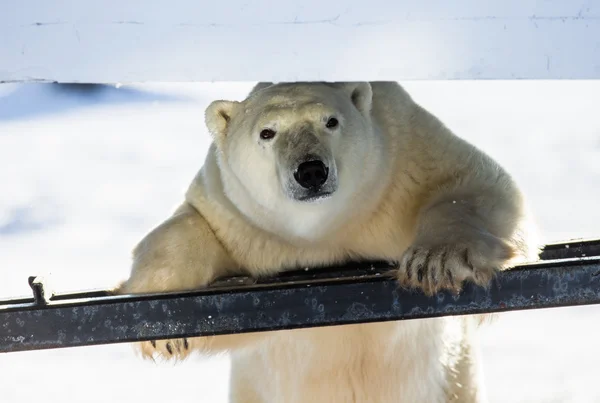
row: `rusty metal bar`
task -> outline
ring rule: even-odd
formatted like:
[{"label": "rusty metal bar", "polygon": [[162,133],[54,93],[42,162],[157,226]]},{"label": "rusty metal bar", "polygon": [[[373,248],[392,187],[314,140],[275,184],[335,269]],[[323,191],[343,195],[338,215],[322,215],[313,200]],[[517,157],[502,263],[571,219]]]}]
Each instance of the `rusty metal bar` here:
[{"label": "rusty metal bar", "polygon": [[487,290],[469,283],[458,297],[445,292],[429,298],[417,291],[398,289],[396,282],[385,274],[391,267],[385,262],[361,263],[345,266],[288,272],[276,277],[246,284],[241,278],[225,279],[201,291],[192,292],[130,296],[112,296],[106,291],[57,295],[40,299],[40,281],[30,281],[37,297],[0,301],[0,352],[10,352],[220,334],[275,330],[369,322],[412,319],[594,304],[600,304],[600,239],[548,245],[541,254],[543,261],[522,266],[500,273]]}]

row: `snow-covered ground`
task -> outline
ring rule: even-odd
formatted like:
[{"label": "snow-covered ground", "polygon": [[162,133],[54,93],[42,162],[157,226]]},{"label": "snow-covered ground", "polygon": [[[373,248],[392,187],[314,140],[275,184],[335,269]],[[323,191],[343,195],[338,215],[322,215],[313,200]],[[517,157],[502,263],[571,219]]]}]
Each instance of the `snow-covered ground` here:
[{"label": "snow-covered ground", "polygon": [[[209,141],[202,117],[209,101],[219,98],[242,99],[253,83],[220,84],[159,84],[112,88],[89,96],[60,92],[50,85],[0,85],[0,296],[28,295],[27,275],[51,273],[53,284],[61,291],[112,286],[127,275],[130,249],[150,229],[172,211],[204,158]],[[600,82],[413,82],[404,84],[414,97],[462,136],[492,155],[512,173],[528,195],[546,241],[600,236]],[[177,365],[145,362],[135,357],[127,344],[0,355],[0,403],[43,401],[47,403],[96,402],[226,402],[227,358],[207,359],[199,357]],[[600,402],[600,391],[596,383],[600,370],[600,306],[504,314],[483,332],[484,368],[492,403],[517,402],[529,403]]]}]

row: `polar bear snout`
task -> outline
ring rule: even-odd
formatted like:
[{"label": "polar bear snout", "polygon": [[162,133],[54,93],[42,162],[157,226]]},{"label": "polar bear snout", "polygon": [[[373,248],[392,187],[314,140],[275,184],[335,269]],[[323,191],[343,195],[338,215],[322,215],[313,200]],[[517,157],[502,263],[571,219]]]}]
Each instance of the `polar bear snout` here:
[{"label": "polar bear snout", "polygon": [[314,202],[331,197],[338,187],[337,169],[333,160],[310,153],[293,163],[289,167],[288,173],[284,183],[287,195],[293,200],[304,202]]},{"label": "polar bear snout", "polygon": [[320,160],[310,160],[312,161],[307,161],[300,164],[294,174],[295,181],[301,186],[306,189],[318,190],[327,180],[329,172],[329,168]]}]

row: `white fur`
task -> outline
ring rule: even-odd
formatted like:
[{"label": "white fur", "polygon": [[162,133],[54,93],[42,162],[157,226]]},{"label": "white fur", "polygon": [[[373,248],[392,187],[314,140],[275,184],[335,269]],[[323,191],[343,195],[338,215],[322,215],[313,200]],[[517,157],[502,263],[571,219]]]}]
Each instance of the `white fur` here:
[{"label": "white fur", "polygon": [[[283,269],[332,264],[359,258],[387,259],[398,262],[397,277],[401,285],[420,288],[430,295],[444,288],[458,292],[464,280],[486,286],[495,272],[518,261],[535,259],[536,253],[522,196],[508,174],[486,155],[459,138],[418,105],[395,83],[307,83],[270,85],[260,83],[243,102],[216,101],[207,108],[206,123],[215,140],[203,166],[187,192],[184,204],[164,223],[149,234],[136,246],[131,276],[117,291],[121,293],[155,292],[194,289],[204,286],[216,277],[242,272],[255,276],[270,275]],[[192,350],[212,354],[228,350],[232,356],[231,401],[236,403],[425,402],[484,402],[474,330],[479,319],[475,317],[444,318],[198,338],[138,343],[142,355],[184,359]],[[328,198],[309,203],[295,201],[288,179],[298,151],[315,149],[329,158],[332,181],[337,180],[337,190]],[[278,132],[271,141],[260,141],[258,135],[265,126]],[[329,131],[323,124],[333,114],[341,121],[339,127]]]}]

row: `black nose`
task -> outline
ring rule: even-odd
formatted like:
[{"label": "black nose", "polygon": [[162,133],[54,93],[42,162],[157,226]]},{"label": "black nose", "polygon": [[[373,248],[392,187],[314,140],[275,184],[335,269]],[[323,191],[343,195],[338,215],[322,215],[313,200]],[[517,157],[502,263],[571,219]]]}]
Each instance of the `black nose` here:
[{"label": "black nose", "polygon": [[326,182],[328,175],[328,169],[321,160],[317,160],[305,162],[300,164],[294,175],[295,180],[304,188],[311,189],[319,188]]}]

